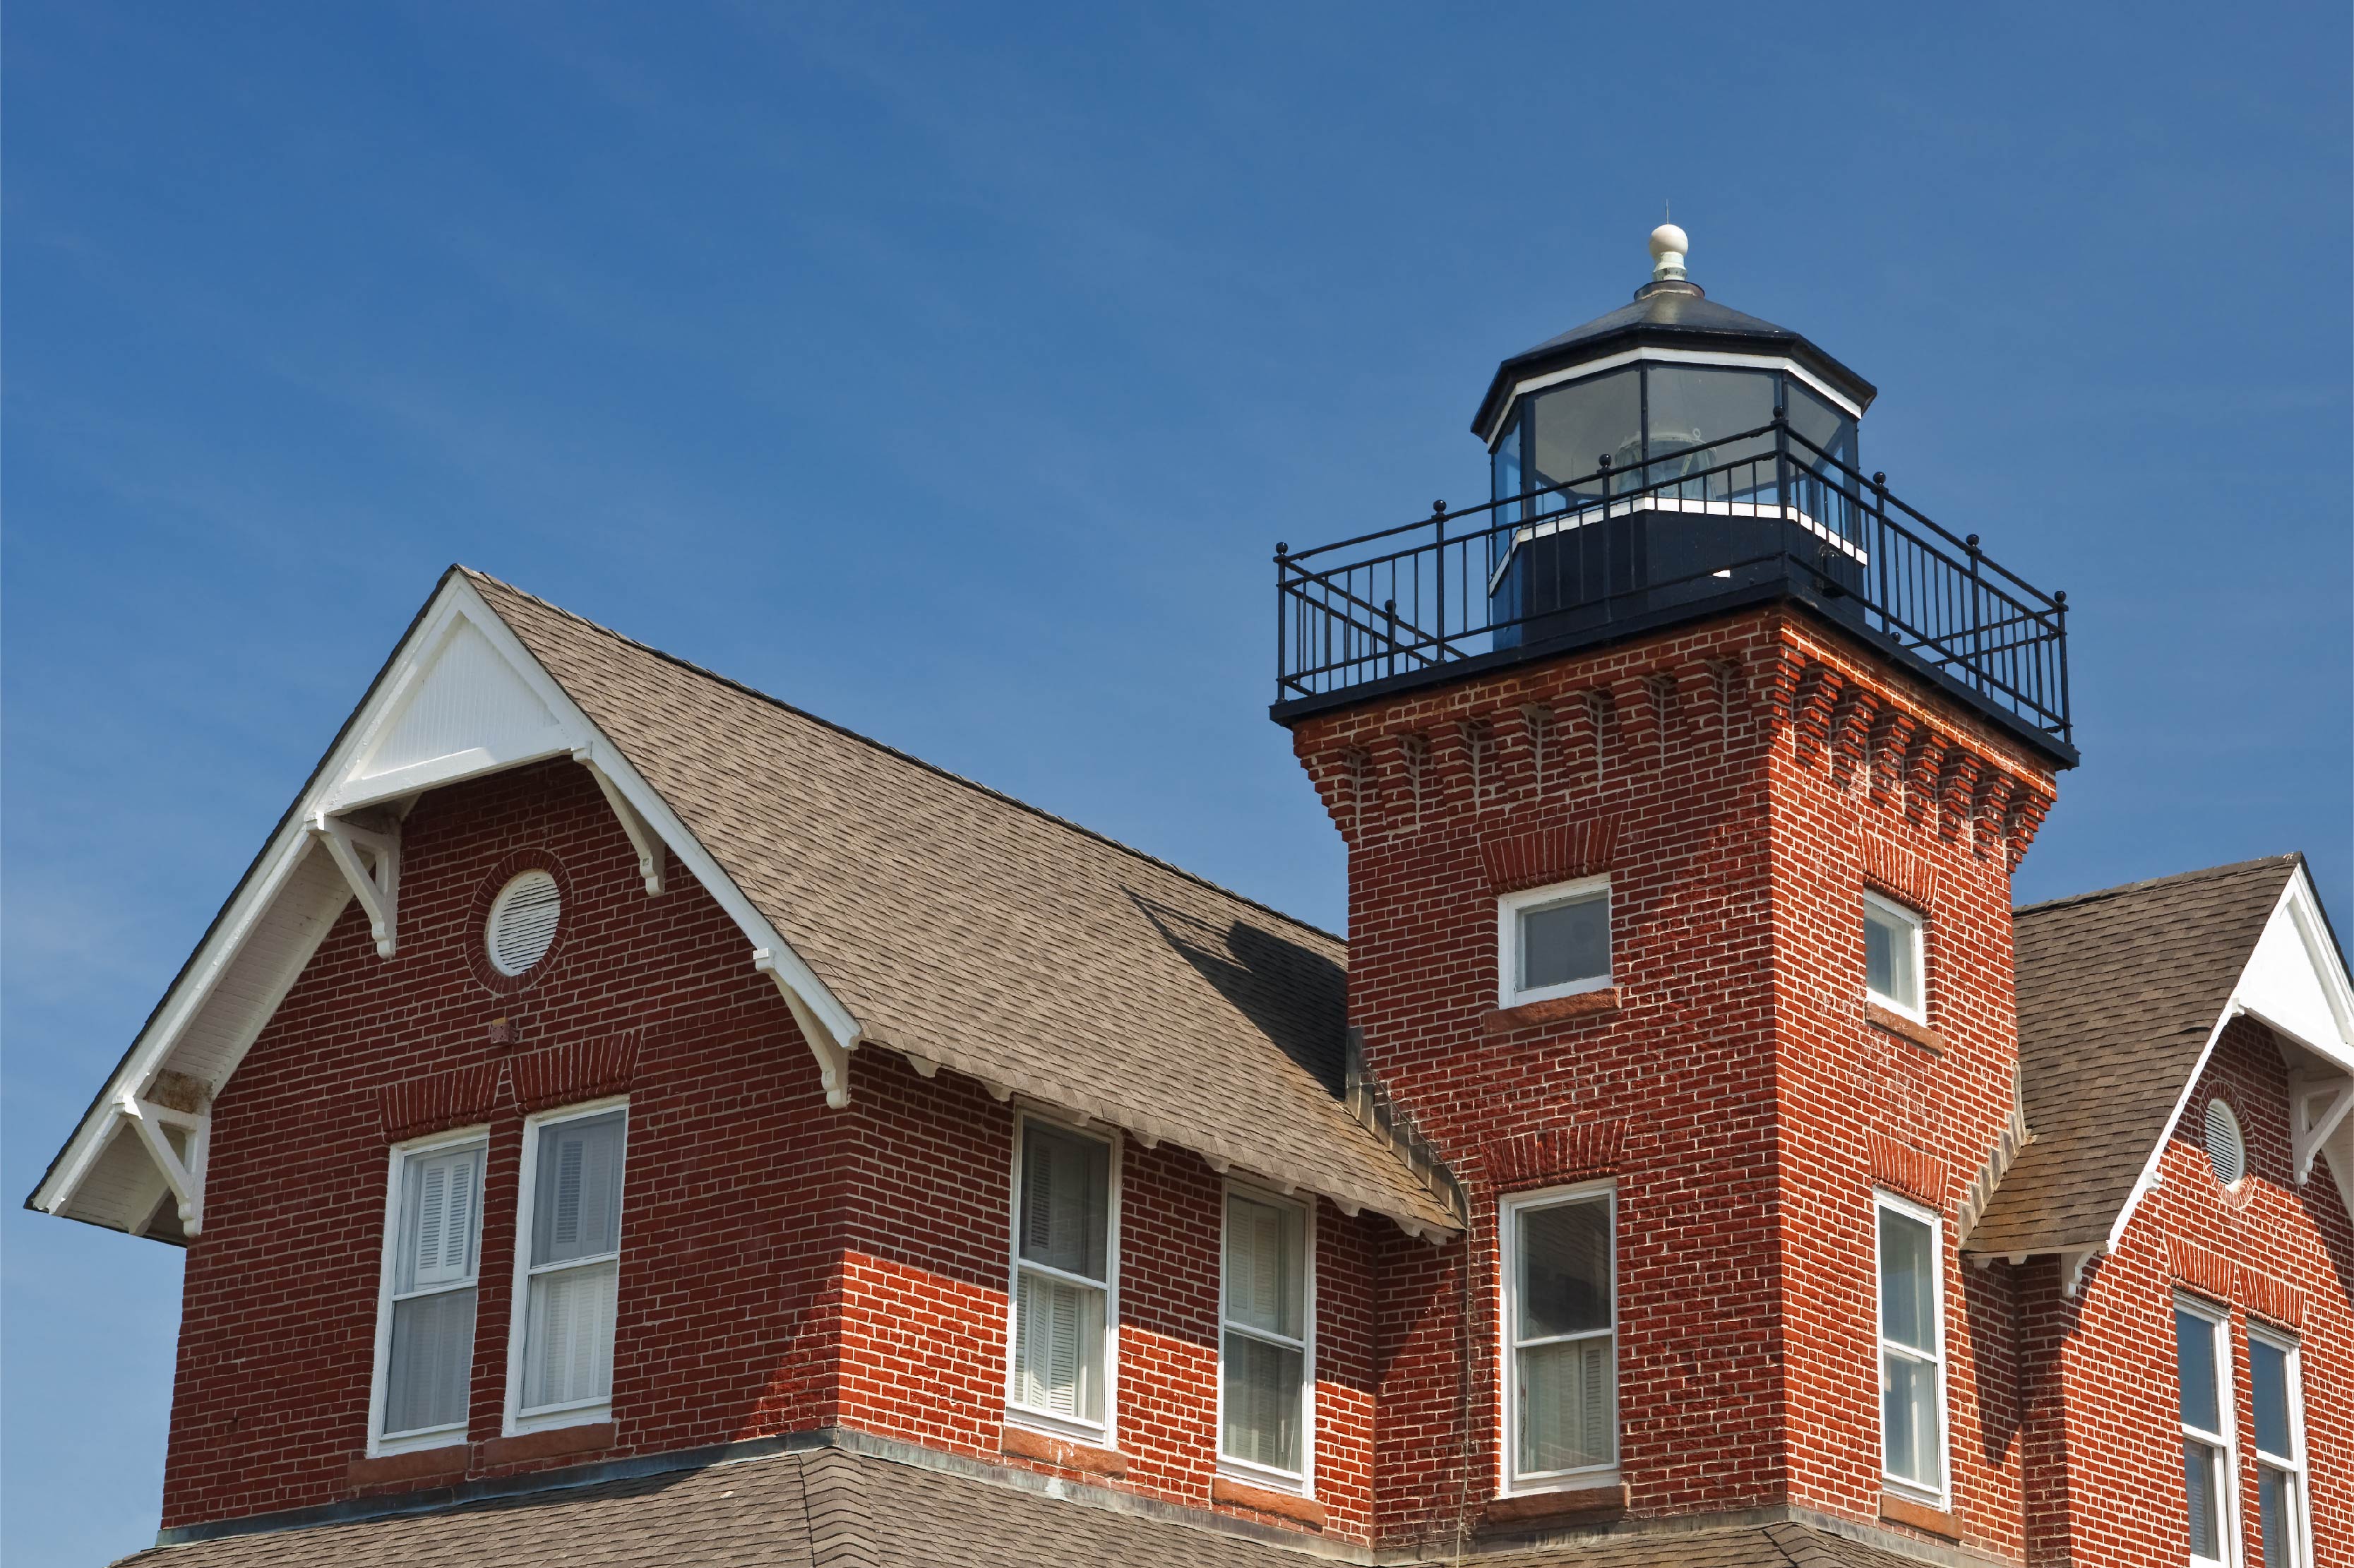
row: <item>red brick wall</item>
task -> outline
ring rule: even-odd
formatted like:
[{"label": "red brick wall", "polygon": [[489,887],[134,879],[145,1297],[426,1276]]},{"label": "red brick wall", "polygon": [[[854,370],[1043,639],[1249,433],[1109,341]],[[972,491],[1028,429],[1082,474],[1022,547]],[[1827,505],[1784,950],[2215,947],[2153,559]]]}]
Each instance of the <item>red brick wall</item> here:
[{"label": "red brick wall", "polygon": [[[1875,1522],[1880,1513],[1871,1138],[1906,1151],[1905,1169],[1947,1171],[1949,1322],[1957,1499],[1972,1541],[2016,1552],[2019,1512],[2011,1370],[1992,1332],[2009,1314],[2008,1283],[1965,1282],[1952,1260],[1954,1202],[2009,1116],[2016,1046],[2009,965],[2009,873],[2051,798],[2048,771],[1942,701],[1898,684],[1809,621],[1766,610],[1314,717],[1297,726],[1294,744],[1351,847],[1352,1016],[1372,1067],[1471,1189],[1469,1376],[1461,1358],[1464,1249],[1392,1262],[1383,1315],[1377,1520],[1385,1537],[1448,1539],[1500,1485],[1495,1210],[1502,1192],[1609,1173],[1618,1191],[1621,1466],[1637,1515],[1730,1510],[1787,1500]],[[1497,1017],[1494,896],[1532,864],[1558,876],[1607,869],[1612,876],[1615,1009],[1545,1005]],[[1948,1034],[1941,1054],[1864,1021],[1860,901],[1870,874],[1930,906],[1933,1022]]]},{"label": "red brick wall", "polygon": [[[2036,1458],[2043,1473],[2065,1469],[2065,1484],[2034,1499],[2031,1560],[2038,1563],[2185,1561],[2188,1542],[2170,1307],[2179,1289],[2228,1308],[2237,1397],[2243,1562],[2259,1563],[2246,1337],[2251,1320],[2293,1330],[2300,1344],[2315,1563],[2354,1562],[2354,1493],[2343,1460],[2354,1448],[2354,1232],[2327,1164],[2317,1162],[2306,1185],[2293,1181],[2284,1059],[2265,1029],[2245,1018],[2228,1027],[2161,1156],[2160,1181],[2137,1208],[2115,1254],[2094,1264],[2079,1298],[2062,1298],[2057,1267],[2034,1262],[2020,1268],[2029,1375],[2038,1383]],[[2249,1175],[2236,1192],[2217,1182],[2203,1149],[2203,1119],[2210,1097],[2220,1094],[2231,1103],[2246,1136]]]},{"label": "red brick wall", "polygon": [[[928,1083],[895,1056],[872,1052],[855,1060],[852,1123],[840,1417],[845,1425],[1041,1470],[1055,1466],[1003,1455],[1013,1107],[996,1103],[980,1086],[946,1072]],[[1166,1145],[1149,1150],[1129,1138],[1122,1146],[1117,1441],[1124,1467],[1119,1475],[1071,1470],[1074,1478],[1193,1506],[1212,1507],[1216,1459],[1218,1289],[1224,1182],[1197,1155]],[[1327,1203],[1317,1213],[1316,1492],[1330,1534],[1363,1538],[1371,1529],[1373,1242],[1388,1221],[1345,1218]]]},{"label": "red brick wall", "polygon": [[[745,938],[674,863],[667,894],[648,897],[626,839],[587,773],[567,760],[429,793],[405,821],[398,953],[379,960],[356,906],[346,910],[215,1105],[205,1234],[189,1249],[163,1520],[166,1526],[330,1502],[348,1494],[346,1465],[365,1450],[388,1162],[378,1091],[441,1072],[509,1062],[516,1054],[636,1036],[615,1370],[616,1454],[686,1446],[821,1423],[829,1408],[830,1226],[841,1178],[811,1060],[771,981],[752,969]],[[471,1435],[478,1444],[500,1434],[522,1118],[506,1074],[490,1125]],[[567,885],[559,945],[523,992],[502,996],[475,980],[466,948],[480,940],[476,893],[519,850],[552,852]],[[513,1019],[520,1042],[493,1044],[487,1025]]]},{"label": "red brick wall", "polygon": [[[831,1112],[789,1012],[726,915],[673,863],[665,895],[646,895],[628,842],[584,769],[557,761],[427,794],[405,822],[398,954],[379,960],[357,909],[347,909],[216,1105],[206,1232],[190,1249],[164,1513],[166,1527],[327,1503],[366,1490],[446,1483],[448,1477],[355,1482],[348,1467],[366,1451],[389,1139],[488,1118],[490,1125],[468,1473],[477,1477],[725,1442],[837,1423],[951,1450],[1002,1458],[1012,1109],[953,1074],[928,1081],[880,1049],[854,1058],[852,1107]],[[598,1056],[572,1080],[600,1094],[634,1045],[610,1446],[511,1463],[490,1446],[502,1424],[524,1097],[549,1104],[546,1051]],[[1100,1481],[1173,1501],[1213,1507],[1220,1181],[1195,1155],[1129,1144],[1124,1157],[1120,1434],[1127,1475]],[[1363,1537],[1371,1516],[1373,1271],[1386,1221],[1344,1218],[1327,1205],[1319,1216],[1319,1489],[1331,1533]],[[557,946],[519,994],[484,985],[468,954],[479,941],[484,893],[530,856],[552,856],[567,895]],[[504,1018],[521,1039],[494,1043],[489,1024]]]}]

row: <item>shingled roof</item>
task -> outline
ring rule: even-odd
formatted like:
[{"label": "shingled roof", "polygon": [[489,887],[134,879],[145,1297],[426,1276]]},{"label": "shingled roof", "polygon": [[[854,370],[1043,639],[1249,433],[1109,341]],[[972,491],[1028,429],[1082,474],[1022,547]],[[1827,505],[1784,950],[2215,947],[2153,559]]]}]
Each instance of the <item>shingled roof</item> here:
[{"label": "shingled roof", "polygon": [[[122,1568],[1033,1568],[1043,1562],[1070,1568],[1299,1568],[1335,1559],[1334,1548],[1307,1537],[1287,1545],[1264,1528],[1246,1534],[1223,1515],[1135,1501],[1090,1489],[1076,1496],[1043,1495],[1039,1478],[1019,1471],[984,1475],[826,1446],[690,1470],[539,1490],[427,1511],[228,1537],[135,1553]],[[1627,1536],[1470,1558],[1486,1568],[1894,1568],[1905,1559],[1802,1524],[1783,1523]],[[1370,1555],[1341,1549],[1340,1561],[1371,1562]],[[1437,1552],[1430,1563],[1458,1562],[1452,1552]]]},{"label": "shingled roof", "polygon": [[2024,906],[2014,916],[2022,1097],[2032,1140],[2018,1157],[1963,1245],[1973,1254],[2030,1254],[2097,1247],[2106,1242],[2153,1150],[2167,1135],[2176,1107],[2298,861],[2292,855],[2249,861]]},{"label": "shingled roof", "polygon": [[1441,1230],[1459,1223],[1395,1151],[1367,1130],[1342,1102],[1346,942],[1102,837],[614,633],[479,573],[467,577],[527,650],[640,772],[737,885],[864,1027],[864,1040],[1179,1145],[1271,1178]]}]

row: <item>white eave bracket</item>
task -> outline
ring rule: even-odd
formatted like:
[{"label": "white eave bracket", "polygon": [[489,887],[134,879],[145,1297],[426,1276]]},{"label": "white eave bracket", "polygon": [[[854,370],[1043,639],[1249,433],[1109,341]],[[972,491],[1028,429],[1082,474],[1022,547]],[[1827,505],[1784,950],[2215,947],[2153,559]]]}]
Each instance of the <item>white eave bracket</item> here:
[{"label": "white eave bracket", "polygon": [[363,826],[323,811],[315,812],[308,827],[313,837],[323,846],[345,879],[370,921],[372,936],[380,958],[390,959],[396,952],[400,849],[399,825],[387,817],[378,827]]},{"label": "white eave bracket", "polygon": [[638,857],[639,868],[648,895],[659,895],[664,891],[664,873],[667,851],[665,843],[629,800],[598,759],[595,746],[575,748],[572,758],[588,770],[626,833]]},{"label": "white eave bracket", "polygon": [[2354,1107],[2354,1075],[2334,1075],[2314,1076],[2299,1075],[2291,1078],[2289,1088],[2292,1137],[2294,1179],[2300,1186],[2307,1182],[2317,1158]]},{"label": "white eave bracket", "polygon": [[[182,1232],[192,1238],[200,1234],[203,1227],[205,1182],[209,1140],[209,1112],[184,1112],[131,1096],[117,1103],[120,1113],[134,1128],[175,1198]],[[164,1131],[166,1127],[178,1128],[185,1135],[188,1156],[184,1160]]]},{"label": "white eave bracket", "polygon": [[849,1103],[849,1054],[858,1043],[855,1033],[838,1040],[795,985],[788,970],[801,966],[789,960],[781,961],[775,950],[758,947],[753,953],[754,968],[773,979],[818,1064],[829,1108],[844,1109]]}]

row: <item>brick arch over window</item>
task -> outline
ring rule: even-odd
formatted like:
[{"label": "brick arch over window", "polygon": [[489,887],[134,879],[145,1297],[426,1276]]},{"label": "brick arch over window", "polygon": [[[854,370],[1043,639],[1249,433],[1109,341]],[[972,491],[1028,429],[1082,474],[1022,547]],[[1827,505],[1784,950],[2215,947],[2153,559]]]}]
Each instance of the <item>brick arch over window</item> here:
[{"label": "brick arch over window", "polygon": [[[472,974],[487,989],[500,995],[514,996],[528,992],[561,959],[578,922],[573,886],[560,860],[546,849],[529,848],[512,852],[496,863],[476,888],[465,927],[463,948]],[[530,870],[546,871],[556,882],[559,898],[557,925],[551,944],[539,960],[519,975],[504,975],[493,965],[483,938],[490,913],[498,894],[516,876]]]}]

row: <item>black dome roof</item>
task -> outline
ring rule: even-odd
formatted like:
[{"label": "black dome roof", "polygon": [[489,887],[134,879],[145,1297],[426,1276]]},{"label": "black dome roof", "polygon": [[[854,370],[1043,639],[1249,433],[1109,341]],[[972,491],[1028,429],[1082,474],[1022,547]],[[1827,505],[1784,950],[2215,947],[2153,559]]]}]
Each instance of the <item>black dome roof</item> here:
[{"label": "black dome roof", "polygon": [[1711,301],[1698,285],[1681,280],[1649,282],[1637,291],[1631,303],[1585,323],[1501,362],[1472,420],[1472,432],[1485,439],[1515,385],[1525,379],[1640,344],[1787,357],[1800,364],[1865,409],[1877,395],[1874,387],[1799,334]]}]

